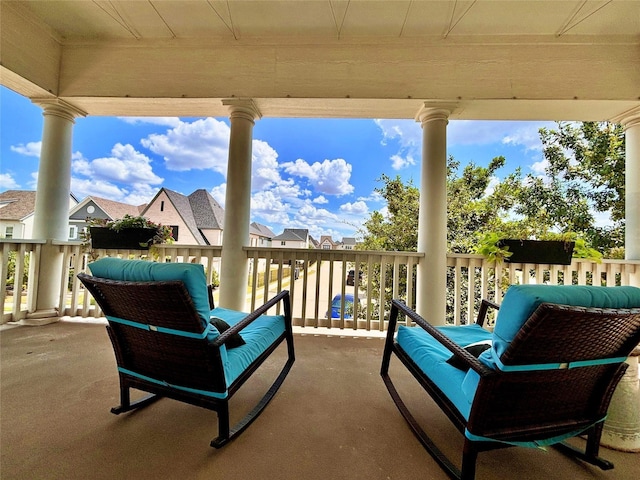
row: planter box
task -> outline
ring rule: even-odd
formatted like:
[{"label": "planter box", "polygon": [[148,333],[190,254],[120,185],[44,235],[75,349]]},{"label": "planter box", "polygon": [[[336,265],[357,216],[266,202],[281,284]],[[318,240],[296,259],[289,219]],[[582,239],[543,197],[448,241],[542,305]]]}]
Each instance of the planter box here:
[{"label": "planter box", "polygon": [[148,250],[150,241],[156,233],[156,229],[146,228],[133,228],[123,229],[119,232],[103,227],[90,227],[91,241],[92,248],[97,249],[125,249]]},{"label": "planter box", "polygon": [[508,250],[513,253],[510,257],[505,258],[505,262],[512,263],[554,264],[570,265],[575,242],[535,240],[503,239],[498,242],[498,247],[508,247]]}]

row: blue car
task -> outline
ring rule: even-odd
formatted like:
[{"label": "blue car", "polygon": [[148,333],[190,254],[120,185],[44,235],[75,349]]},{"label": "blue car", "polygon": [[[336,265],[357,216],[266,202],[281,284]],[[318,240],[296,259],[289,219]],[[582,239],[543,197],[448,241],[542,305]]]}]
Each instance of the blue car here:
[{"label": "blue car", "polygon": [[[344,299],[344,319],[352,319],[354,311],[354,294],[345,294]],[[342,305],[342,294],[338,294],[334,296],[331,305],[331,318],[340,318],[340,316]],[[329,312],[327,312],[327,317],[329,317]]]}]

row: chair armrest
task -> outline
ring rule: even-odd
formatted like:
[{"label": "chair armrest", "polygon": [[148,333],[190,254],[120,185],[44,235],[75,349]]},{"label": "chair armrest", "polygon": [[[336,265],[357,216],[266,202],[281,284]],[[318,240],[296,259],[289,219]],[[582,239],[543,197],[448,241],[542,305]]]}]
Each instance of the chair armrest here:
[{"label": "chair armrest", "polygon": [[480,307],[478,313],[478,317],[475,323],[480,326],[484,326],[484,321],[485,323],[487,313],[489,308],[492,308],[499,311],[500,306],[496,303],[486,299],[482,299]]},{"label": "chair armrest", "polygon": [[482,376],[486,376],[495,372],[453,341],[407,306],[403,301],[399,300],[393,299],[389,327],[389,331],[391,331],[391,324],[393,321],[395,329],[395,322],[397,321],[398,311],[401,311],[436,340],[458,357],[463,361],[465,365],[472,369]]},{"label": "chair armrest", "polygon": [[275,306],[278,302],[282,301],[284,305],[285,326],[289,331],[291,327],[290,296],[288,290],[283,290],[275,296],[270,299],[261,306],[256,309],[215,339],[213,345],[218,347],[226,343],[233,334],[238,333],[262,315],[266,313],[271,307]]}]

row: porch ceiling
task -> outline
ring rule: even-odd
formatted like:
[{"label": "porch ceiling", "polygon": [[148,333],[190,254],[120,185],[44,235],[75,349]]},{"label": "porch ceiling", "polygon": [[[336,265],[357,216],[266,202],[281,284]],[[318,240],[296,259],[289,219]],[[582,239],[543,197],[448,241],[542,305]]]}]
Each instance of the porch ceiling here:
[{"label": "porch ceiling", "polygon": [[624,0],[399,0],[395,1],[343,0],[274,1],[264,0],[25,1],[3,0],[0,4],[1,84],[29,97],[59,97],[92,115],[221,116],[229,114],[221,99],[233,97],[253,98],[264,117],[301,117],[414,118],[424,103],[450,108],[453,119],[543,119],[594,120],[610,119],[640,107],[640,2]]}]

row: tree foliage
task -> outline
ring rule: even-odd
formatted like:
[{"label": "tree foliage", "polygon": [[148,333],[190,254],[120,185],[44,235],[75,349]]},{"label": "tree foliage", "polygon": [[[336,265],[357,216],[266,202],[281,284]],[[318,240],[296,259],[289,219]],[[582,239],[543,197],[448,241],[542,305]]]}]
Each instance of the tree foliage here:
[{"label": "tree foliage", "polygon": [[[549,228],[556,227],[564,231],[581,232],[590,245],[611,257],[611,250],[624,248],[625,185],[625,147],[623,126],[606,122],[585,122],[578,124],[559,122],[556,130],[541,129],[539,133],[542,142],[546,176],[549,180],[545,183],[529,175],[528,179],[532,183],[521,200],[522,208],[521,213],[542,222],[541,215],[534,214],[536,210],[545,214]],[[612,223],[606,227],[598,226],[593,213],[608,215]]]},{"label": "tree foliage", "polygon": [[[558,234],[572,233],[607,256],[619,257],[624,244],[624,133],[619,125],[589,122],[577,124],[559,122],[556,129],[540,129],[539,133],[543,148],[544,175],[529,174],[523,177],[520,168],[498,180],[500,170],[506,166],[507,160],[501,156],[492,159],[486,168],[471,162],[461,169],[460,162],[449,156],[447,163],[447,201],[448,205],[447,228],[448,250],[453,253],[473,253],[478,240],[488,233],[498,232],[504,237],[527,238],[546,238],[550,232]],[[383,184],[375,190],[386,200],[386,210],[374,211],[365,222],[361,232],[364,240],[361,248],[371,250],[416,250],[418,232],[419,190],[410,179],[405,184],[398,175],[394,179],[384,174],[379,180]],[[613,223],[606,227],[597,226],[595,213],[609,214]]]},{"label": "tree foliage", "polygon": [[[498,179],[507,162],[503,156],[493,158],[485,168],[472,162],[461,168],[460,162],[449,156],[447,162],[447,235],[448,251],[452,253],[475,253],[483,238],[523,238],[544,239],[557,234],[575,240],[580,252],[587,252],[591,258],[598,254],[589,249],[594,248],[608,258],[624,258],[624,135],[621,127],[613,124],[588,122],[580,124],[558,123],[556,129],[541,129],[539,133],[543,148],[544,172],[523,176],[520,168]],[[373,211],[361,230],[363,241],[359,248],[368,250],[413,251],[417,250],[419,202],[420,192],[410,179],[406,184],[399,176],[392,178],[383,174],[379,180],[382,185],[375,190],[386,200],[386,207],[380,211]],[[595,214],[609,214],[612,223],[606,227],[597,226]],[[375,299],[381,286],[376,284],[379,274],[379,266],[374,266],[372,278]],[[400,291],[405,291],[406,271],[399,271]],[[386,291],[391,292],[392,271],[387,273]]]}]

